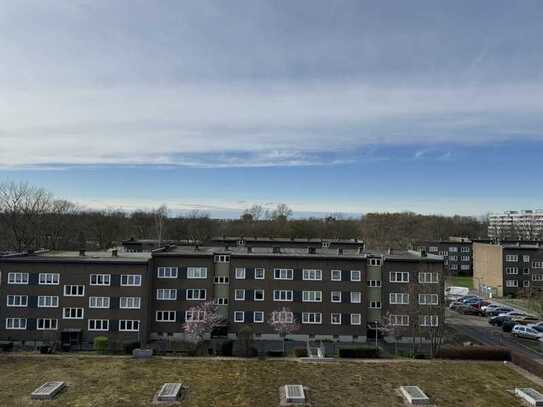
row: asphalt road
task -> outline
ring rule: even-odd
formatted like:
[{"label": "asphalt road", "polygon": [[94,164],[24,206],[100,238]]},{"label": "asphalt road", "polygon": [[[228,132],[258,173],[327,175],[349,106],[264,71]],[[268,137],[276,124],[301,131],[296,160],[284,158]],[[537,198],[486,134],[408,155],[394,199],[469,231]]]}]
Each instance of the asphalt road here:
[{"label": "asphalt road", "polygon": [[543,347],[539,348],[537,341],[528,339],[517,338],[508,333],[503,332],[502,328],[493,326],[488,323],[488,318],[461,314],[446,310],[446,316],[447,324],[458,332],[464,335],[472,338],[476,341],[486,345],[495,346],[503,346],[526,356],[543,364]]}]

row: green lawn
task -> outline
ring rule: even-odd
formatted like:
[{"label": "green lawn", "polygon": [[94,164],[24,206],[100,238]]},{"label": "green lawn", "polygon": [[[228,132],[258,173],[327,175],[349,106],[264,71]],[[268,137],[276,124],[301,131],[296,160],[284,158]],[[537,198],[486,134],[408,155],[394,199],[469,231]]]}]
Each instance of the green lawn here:
[{"label": "green lawn", "polygon": [[62,357],[0,356],[0,406],[44,406],[41,402],[31,401],[29,396],[32,390],[47,380],[63,380],[69,386],[55,401],[47,402],[47,406],[116,406],[149,406],[155,391],[165,382],[182,382],[191,388],[181,406],[229,406],[278,406],[278,386],[290,383],[308,385],[315,406],[343,407],[347,406],[400,407],[405,406],[395,390],[401,385],[420,385],[438,406],[495,407],[520,405],[507,390],[520,386],[538,387],[502,363],[459,363],[443,361],[362,363],[350,362],[311,364],[285,360],[208,360],[155,358],[146,361],[111,357],[104,358],[67,356]]},{"label": "green lawn", "polygon": [[447,285],[450,286],[457,286],[462,287],[473,288],[473,278],[470,276],[451,276],[447,278]]}]

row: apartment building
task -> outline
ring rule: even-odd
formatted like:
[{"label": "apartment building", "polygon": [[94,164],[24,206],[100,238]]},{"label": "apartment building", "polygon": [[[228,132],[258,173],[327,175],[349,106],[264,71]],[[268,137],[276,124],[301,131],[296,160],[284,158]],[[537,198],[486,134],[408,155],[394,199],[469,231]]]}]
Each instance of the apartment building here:
[{"label": "apartment building", "polygon": [[95,335],[105,335],[114,341],[154,340],[164,338],[184,340],[183,325],[187,320],[202,318],[192,309],[196,305],[213,300],[225,322],[214,334],[235,338],[241,327],[252,326],[258,340],[278,338],[270,322],[284,306],[288,309],[287,319],[298,322],[299,328],[291,337],[301,339],[311,338],[364,342],[371,323],[392,323],[407,338],[415,326],[423,330],[441,323],[443,298],[443,260],[438,256],[415,251],[378,253],[360,251],[360,247],[323,247],[312,246],[255,247],[243,244],[216,246],[170,246],[148,253],[74,253],[37,253],[0,258],[0,340],[35,341],[55,340],[75,345],[90,346]]},{"label": "apartment building", "polygon": [[537,209],[535,210],[506,211],[502,213],[493,213],[488,216],[489,225],[488,228],[488,236],[493,239],[514,239],[539,240],[543,238],[543,209]]},{"label": "apartment building", "polygon": [[462,237],[451,237],[447,240],[425,241],[416,243],[417,250],[426,250],[426,252],[435,255],[442,256],[444,259],[445,270],[450,275],[472,275],[473,273],[472,241],[470,239]]},{"label": "apartment building", "polygon": [[507,296],[530,296],[543,292],[543,245],[538,242],[524,242],[520,241],[513,243],[509,242],[503,243],[474,243],[474,285],[482,294],[500,297]]},{"label": "apartment building", "polygon": [[365,247],[364,241],[357,239],[346,239],[294,238],[243,237],[217,237],[210,240],[209,245],[223,246],[227,248],[232,247],[261,248],[296,248],[304,250],[311,249],[315,250],[319,249],[348,250],[360,252],[364,251]]}]

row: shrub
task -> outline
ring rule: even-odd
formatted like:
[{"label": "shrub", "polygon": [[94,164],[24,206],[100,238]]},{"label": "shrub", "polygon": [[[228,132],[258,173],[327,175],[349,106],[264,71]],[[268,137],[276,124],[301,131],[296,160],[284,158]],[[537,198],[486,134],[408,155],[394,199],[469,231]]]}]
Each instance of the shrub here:
[{"label": "shrub", "polygon": [[378,358],[379,356],[380,350],[376,348],[360,347],[355,348],[340,348],[338,353],[339,357],[344,358]]},{"label": "shrub", "polygon": [[133,350],[139,348],[141,346],[139,342],[128,342],[123,344],[123,352],[127,354],[132,354]]},{"label": "shrub", "polygon": [[108,337],[102,336],[98,336],[94,338],[93,346],[95,351],[99,352],[100,353],[104,353],[108,350],[109,344],[109,342]]},{"label": "shrub", "polygon": [[232,340],[227,340],[221,344],[221,351],[220,351],[222,356],[232,356],[233,354],[233,347],[234,341]]},{"label": "shrub", "polygon": [[435,357],[443,359],[452,359],[475,360],[511,361],[511,351],[503,347],[481,346],[471,346],[467,347],[451,346],[449,347],[442,347]]},{"label": "shrub", "polygon": [[282,351],[274,350],[270,350],[266,353],[268,357],[282,357],[284,356],[284,352]]},{"label": "shrub", "polygon": [[292,354],[296,357],[308,357],[307,349],[305,348],[295,348],[292,350]]}]

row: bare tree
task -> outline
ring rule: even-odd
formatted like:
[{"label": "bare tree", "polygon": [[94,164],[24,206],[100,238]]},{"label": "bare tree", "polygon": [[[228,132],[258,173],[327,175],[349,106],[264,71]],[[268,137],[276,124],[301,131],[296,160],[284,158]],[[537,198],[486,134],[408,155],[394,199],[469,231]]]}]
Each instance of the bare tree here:
[{"label": "bare tree", "polygon": [[213,301],[207,301],[192,307],[188,309],[187,315],[191,316],[185,322],[183,326],[183,331],[194,338],[197,343],[203,341],[207,335],[209,335],[216,327],[221,326],[224,322],[224,318],[219,314],[217,306]]},{"label": "bare tree", "polygon": [[154,211],[154,222],[156,234],[156,237],[158,241],[158,246],[161,247],[162,245],[163,236],[165,224],[167,220],[168,216],[168,210],[166,205],[161,205],[158,209]]},{"label": "bare tree", "polygon": [[282,307],[282,308],[274,311],[270,314],[269,323],[277,334],[282,338],[282,348],[283,354],[285,351],[285,339],[287,335],[295,332],[299,330],[300,326],[296,320],[293,313],[290,309],[286,307]]}]

